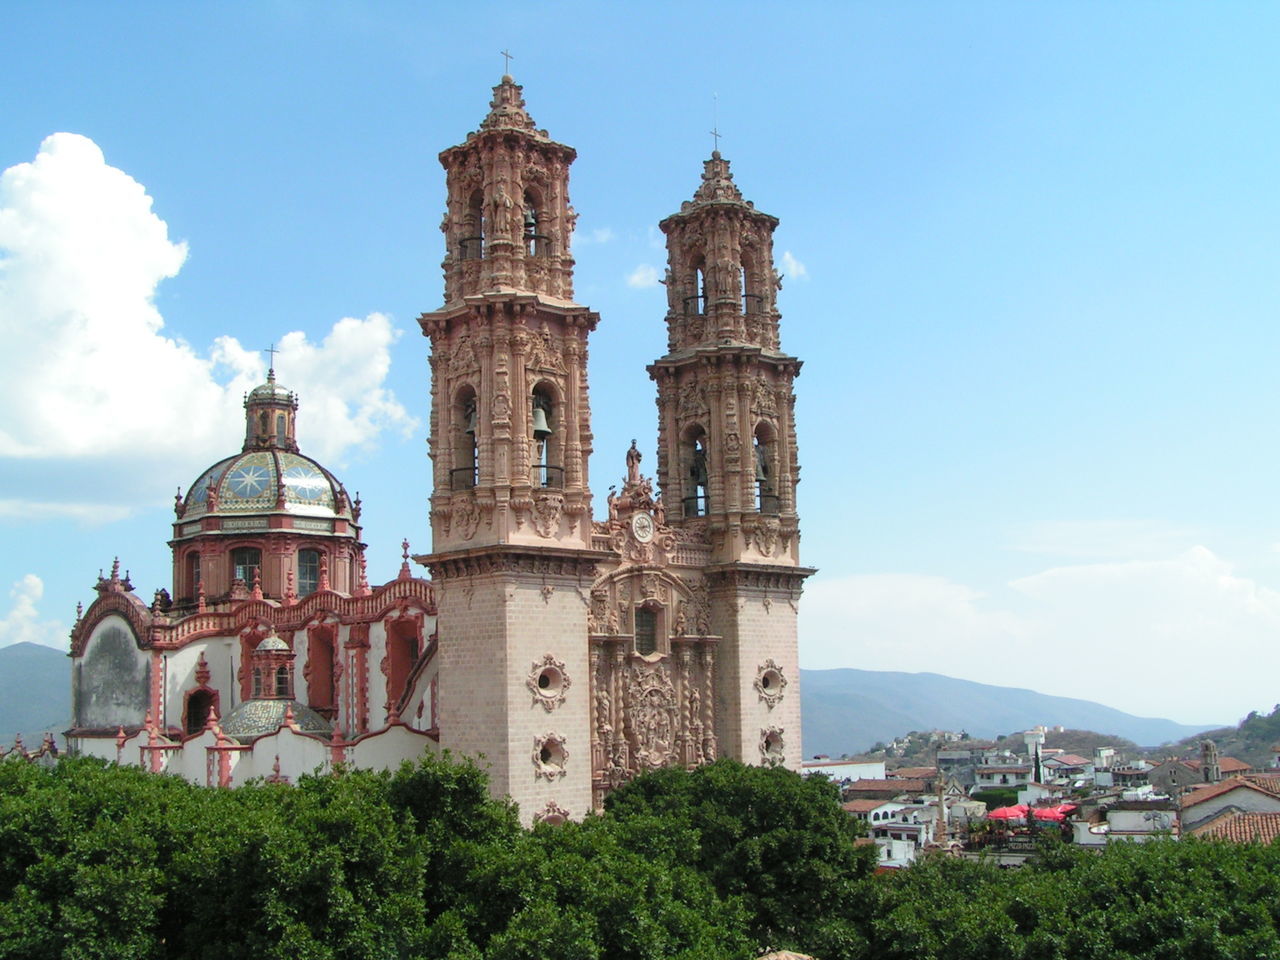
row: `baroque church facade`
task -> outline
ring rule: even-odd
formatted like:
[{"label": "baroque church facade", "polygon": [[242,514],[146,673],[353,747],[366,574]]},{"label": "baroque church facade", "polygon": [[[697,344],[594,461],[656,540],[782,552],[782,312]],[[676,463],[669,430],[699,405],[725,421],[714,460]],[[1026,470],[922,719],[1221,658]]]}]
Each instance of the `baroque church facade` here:
[{"label": "baroque church facade", "polygon": [[574,300],[568,171],[576,153],[535,127],[515,81],[504,75],[480,129],[440,155],[447,182],[443,305],[418,319],[430,346],[431,553],[404,559],[397,579],[373,588],[366,581],[359,505],[331,473],[299,452],[293,427],[300,401],[270,376],[246,397],[246,435],[241,452],[208,468],[175,504],[172,590],[145,604],[115,566],[72,631],[74,710],[71,749],[223,786],[258,777],[288,779],[338,763],[381,769],[441,748],[482,759],[495,793],[516,799],[525,820],[576,818],[599,806],[609,791],[645,770],[671,765],[691,767],[726,754],[749,763],[801,767],[796,615],[803,581],[813,571],[799,565],[794,385],[801,363],[781,350],[772,239],[777,220],[746,202],[718,150],[706,162],[695,196],[659,224],[667,239],[667,352],[648,367],[658,404],[656,479],[645,476],[634,442],[602,518],[594,519],[588,468],[592,447],[587,348],[600,316]]}]

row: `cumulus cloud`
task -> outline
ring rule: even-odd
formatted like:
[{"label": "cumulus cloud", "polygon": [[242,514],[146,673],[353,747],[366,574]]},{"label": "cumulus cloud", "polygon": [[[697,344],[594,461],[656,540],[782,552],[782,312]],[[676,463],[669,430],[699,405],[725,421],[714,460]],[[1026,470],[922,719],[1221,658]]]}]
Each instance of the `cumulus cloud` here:
[{"label": "cumulus cloud", "polygon": [[[44,140],[34,161],[18,164],[0,173],[0,332],[10,356],[19,357],[0,382],[0,459],[10,483],[57,470],[62,480],[31,509],[74,514],[83,505],[143,495],[151,462],[167,464],[161,478],[167,488],[175,471],[192,472],[232,448],[242,429],[241,396],[265,376],[261,356],[221,337],[206,354],[164,330],[164,320],[153,302],[159,283],[178,274],[189,253],[186,243],[172,241],[143,186],[123,171],[109,165],[98,146],[86,137],[60,132]],[[287,385],[304,395],[318,454],[337,457],[355,444],[371,442],[384,428],[410,428],[412,421],[383,385],[396,332],[386,317],[375,313],[363,320],[341,319],[318,345],[309,343],[303,333],[291,333],[282,340],[282,362],[298,360]],[[113,491],[112,480],[127,475],[133,479]],[[331,418],[317,431],[320,415]],[[133,470],[117,469],[127,459]]]},{"label": "cumulus cloud", "polygon": [[999,600],[943,578],[903,575],[858,576],[813,583],[801,604],[802,654],[806,666],[923,671],[1095,700],[1137,715],[1170,717],[1185,722],[1233,722],[1250,709],[1267,710],[1278,700],[1273,679],[1280,669],[1280,592],[1237,573],[1230,563],[1202,545],[1162,559],[1070,564],[1011,581],[1007,595]]},{"label": "cumulus cloud", "polygon": [[643,264],[636,267],[627,278],[628,286],[635,288],[650,288],[658,285],[660,276],[658,269],[651,265]]},{"label": "cumulus cloud", "polygon": [[808,271],[804,264],[795,257],[790,250],[785,250],[782,255],[782,272],[785,277],[794,280],[808,280]]},{"label": "cumulus cloud", "polygon": [[0,622],[0,647],[21,642],[38,643],[57,648],[65,648],[67,629],[64,624],[55,621],[41,620],[37,606],[44,593],[43,580],[34,574],[27,574],[14,583],[10,591],[10,607]]}]

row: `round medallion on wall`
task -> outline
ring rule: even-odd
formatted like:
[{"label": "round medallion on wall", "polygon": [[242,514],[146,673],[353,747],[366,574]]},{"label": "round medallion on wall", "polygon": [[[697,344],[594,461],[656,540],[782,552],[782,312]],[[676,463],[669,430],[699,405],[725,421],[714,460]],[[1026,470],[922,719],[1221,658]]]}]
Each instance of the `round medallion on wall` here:
[{"label": "round medallion on wall", "polygon": [[655,524],[651,515],[646,512],[637,512],[631,516],[631,531],[638,542],[647,544],[653,540],[655,532]]}]

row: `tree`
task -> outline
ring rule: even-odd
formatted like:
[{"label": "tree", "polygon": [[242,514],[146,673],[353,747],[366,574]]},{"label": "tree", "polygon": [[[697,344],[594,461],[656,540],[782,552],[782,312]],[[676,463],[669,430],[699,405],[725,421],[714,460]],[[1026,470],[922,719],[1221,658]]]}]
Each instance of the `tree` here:
[{"label": "tree", "polygon": [[724,758],[691,771],[664,769],[641,776],[611,794],[606,803],[606,817],[622,825],[642,820],[646,837],[674,836],[677,841],[659,852],[651,844],[646,853],[663,855],[670,863],[690,866],[709,878],[723,898],[738,898],[745,904],[752,933],[762,946],[802,948],[819,935],[820,928],[831,927],[821,935],[837,939],[850,937],[844,912],[853,888],[873,870],[872,854],[854,849],[861,827],[840,808],[838,788],[824,777],[805,778],[781,768],[752,767]]}]

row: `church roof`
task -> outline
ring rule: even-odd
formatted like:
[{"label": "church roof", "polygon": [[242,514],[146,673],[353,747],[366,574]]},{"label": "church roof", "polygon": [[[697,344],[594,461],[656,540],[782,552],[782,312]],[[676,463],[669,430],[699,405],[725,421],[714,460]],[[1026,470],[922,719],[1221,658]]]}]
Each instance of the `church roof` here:
[{"label": "church roof", "polygon": [[309,707],[295,700],[273,699],[255,699],[242,702],[232,709],[219,723],[224,734],[245,743],[261,735],[273,733],[286,724],[286,714],[292,709],[293,722],[301,732],[318,734],[328,737],[333,733],[331,724]]},{"label": "church roof", "polygon": [[[305,516],[351,518],[351,506],[341,483],[320,463],[302,454],[272,448],[242,451],[207,468],[190,487],[184,502],[183,520],[187,520],[208,514],[247,514],[275,511],[282,492],[285,512]],[[211,490],[216,506],[210,506]]]}]

